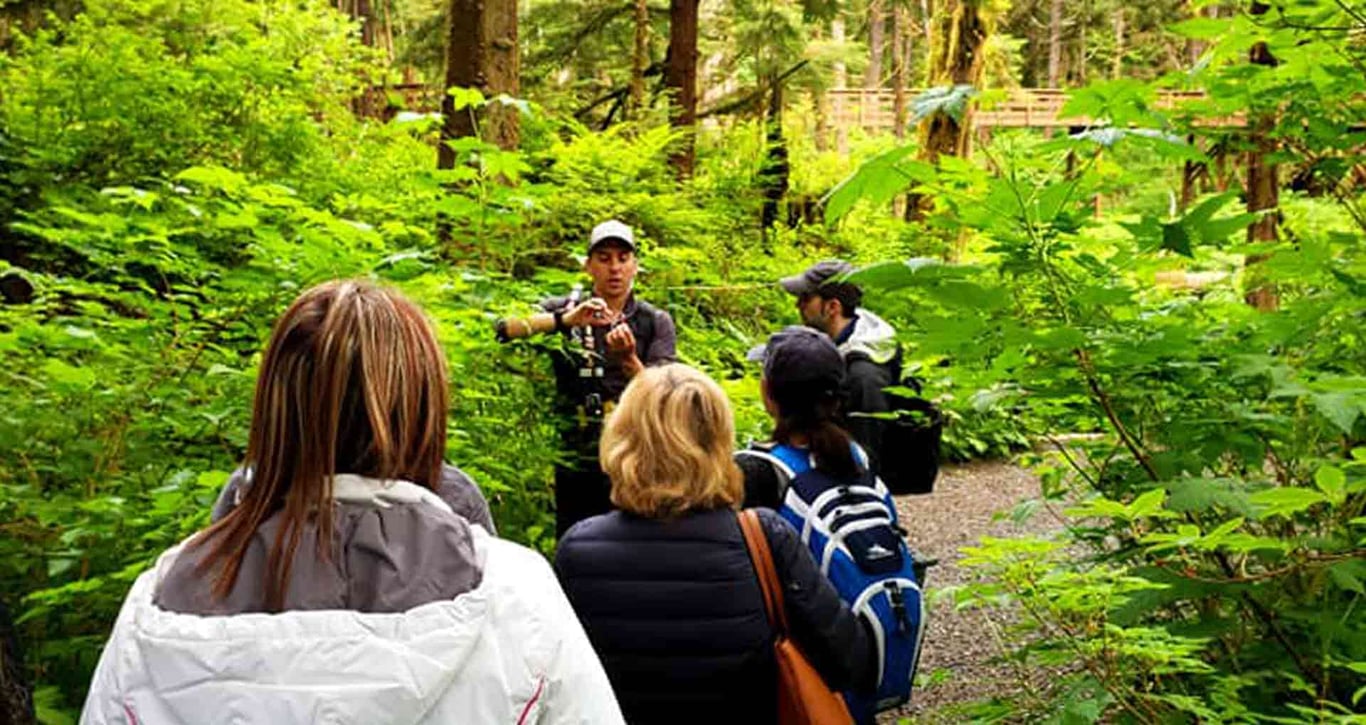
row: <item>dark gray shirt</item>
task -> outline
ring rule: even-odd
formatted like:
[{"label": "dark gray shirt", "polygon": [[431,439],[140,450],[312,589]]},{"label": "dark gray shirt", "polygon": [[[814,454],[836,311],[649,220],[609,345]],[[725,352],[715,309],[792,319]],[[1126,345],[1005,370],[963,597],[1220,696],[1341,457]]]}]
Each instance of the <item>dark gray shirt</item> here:
[{"label": "dark gray shirt", "polygon": [[[605,327],[587,328],[592,337],[591,343],[574,331],[565,332],[565,351],[556,361],[555,371],[559,393],[574,405],[581,404],[585,392],[597,392],[604,402],[617,400],[629,381],[619,358],[606,354],[606,336],[611,328]],[[636,340],[636,355],[647,367],[676,361],[676,331],[674,323],[668,312],[643,302],[638,302],[633,294],[628,297],[622,312],[624,320],[631,328]],[[541,302],[541,308],[547,311],[568,311],[570,300],[566,297],[554,297]],[[601,368],[601,376],[589,378],[581,375],[581,370]]]}]

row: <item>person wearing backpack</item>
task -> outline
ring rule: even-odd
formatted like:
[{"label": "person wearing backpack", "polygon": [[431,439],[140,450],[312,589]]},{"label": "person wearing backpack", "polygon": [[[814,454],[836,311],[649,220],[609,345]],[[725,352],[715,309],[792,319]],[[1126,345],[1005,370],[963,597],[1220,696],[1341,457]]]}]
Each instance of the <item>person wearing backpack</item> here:
[{"label": "person wearing backpack", "polygon": [[[797,298],[796,306],[804,324],[825,334],[834,342],[844,362],[846,374],[841,393],[841,424],[866,452],[872,470],[896,493],[930,493],[939,468],[939,450],[943,421],[938,407],[919,397],[919,382],[913,379],[902,380],[902,351],[893,326],[862,306],[862,288],[844,279],[855,270],[849,263],[841,260],[824,260],[797,275],[781,279],[782,288]],[[886,389],[900,385],[902,393],[894,394]],[[886,418],[893,413],[896,420]]]},{"label": "person wearing backpack", "polygon": [[676,359],[674,322],[668,312],[635,297],[634,282],[638,269],[637,246],[632,229],[618,220],[609,220],[595,226],[590,235],[584,269],[592,279],[591,297],[585,299],[578,285],[567,296],[550,297],[541,303],[541,312],[523,319],[511,318],[497,320],[495,334],[502,343],[540,333],[559,335],[561,343],[552,356],[557,392],[556,404],[567,461],[555,467],[555,505],[557,538],[579,520],[609,511],[610,483],[598,464],[598,445],[604,416],[613,408],[629,381],[646,367],[672,362]]},{"label": "person wearing backpack", "polygon": [[834,343],[822,332],[794,325],[774,334],[760,351],[763,363],[761,390],[765,406],[775,422],[771,441],[736,452],[735,458],[744,475],[745,505],[773,506],[794,527],[844,601],[873,628],[880,647],[876,696],[846,691],[849,708],[859,722],[871,722],[875,713],[904,704],[908,699],[924,633],[924,608],[917,563],[906,545],[891,493],[872,471],[863,450],[837,422],[846,372],[844,361]]},{"label": "person wearing backpack", "polygon": [[[829,689],[870,690],[875,677],[873,633],[839,597],[791,526],[772,510],[757,510],[757,525],[746,530],[737,511],[743,495],[741,475],[732,459],[734,424],[730,404],[720,386],[699,371],[678,363],[645,370],[631,382],[603,431],[601,462],[611,476],[614,511],[579,522],[561,539],[554,567],[608,674],[627,721],[636,725],[659,723],[777,723],[780,706],[777,641],[795,643]],[[769,617],[758,573],[760,559],[747,546],[760,528],[782,596],[781,617]]]},{"label": "person wearing backpack", "polygon": [[622,723],[622,716],[603,668],[544,556],[493,535],[460,514],[437,490],[444,485],[449,386],[444,353],[422,311],[397,292],[358,279],[328,282],[305,291],[276,323],[260,363],[244,466],[254,476],[222,518],[164,553],[133,582],[96,668],[80,720],[88,725],[205,722],[302,723]]}]

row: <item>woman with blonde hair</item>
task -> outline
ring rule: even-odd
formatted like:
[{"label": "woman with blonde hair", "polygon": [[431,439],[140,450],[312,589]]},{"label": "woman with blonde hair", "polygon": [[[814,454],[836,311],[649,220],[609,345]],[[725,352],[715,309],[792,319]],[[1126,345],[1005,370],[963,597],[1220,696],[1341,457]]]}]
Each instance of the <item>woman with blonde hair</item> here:
[{"label": "woman with blonde hair", "polygon": [[443,354],[422,311],[396,292],[361,281],[333,281],[300,295],[276,324],[260,367],[245,465],[251,484],[237,490],[235,504],[208,528],[168,551],[133,584],[98,665],[81,722],[374,722],[621,722],[621,715],[602,669],[545,560],[527,549],[496,539],[458,513],[440,494],[446,437],[447,379]]},{"label": "woman with blonde hair", "polygon": [[[605,667],[627,720],[632,723],[774,722],[776,718],[774,635],[736,513],[743,495],[741,475],[732,459],[734,424],[728,398],[713,380],[686,365],[673,364],[645,370],[633,379],[603,430],[600,461],[612,480],[611,501],[620,510],[585,520],[573,526],[559,544],[555,566],[567,593]],[[876,679],[871,633],[840,600],[790,526],[772,511],[758,511],[784,592],[789,633],[831,688],[865,689]]]}]

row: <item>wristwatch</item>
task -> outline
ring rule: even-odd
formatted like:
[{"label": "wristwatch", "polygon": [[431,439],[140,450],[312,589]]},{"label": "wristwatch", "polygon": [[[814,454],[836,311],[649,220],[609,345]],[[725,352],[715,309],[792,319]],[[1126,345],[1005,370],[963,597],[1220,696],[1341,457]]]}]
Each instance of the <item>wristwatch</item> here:
[{"label": "wristwatch", "polygon": [[556,310],[552,311],[552,315],[554,323],[554,331],[561,334],[566,329],[563,322],[564,312],[561,308]]},{"label": "wristwatch", "polygon": [[495,331],[496,341],[501,344],[509,343],[511,339],[508,333],[507,324],[507,320],[500,318],[495,322]]}]

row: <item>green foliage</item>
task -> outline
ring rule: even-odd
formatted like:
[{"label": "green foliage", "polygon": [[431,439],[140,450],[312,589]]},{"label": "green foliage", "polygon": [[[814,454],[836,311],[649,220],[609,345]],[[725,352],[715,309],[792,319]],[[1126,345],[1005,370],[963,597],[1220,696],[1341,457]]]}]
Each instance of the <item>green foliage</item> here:
[{"label": "green foliage", "polygon": [[[1303,27],[1366,29],[1336,3],[1302,3],[1262,22],[1239,17],[1215,49],[1208,73],[1209,100],[1177,119],[1155,109],[1153,86],[1127,80],[1105,82],[1074,94],[1066,111],[1116,123],[1048,143],[995,143],[980,150],[988,168],[954,162],[913,176],[899,168],[904,148],[872,160],[830,197],[835,216],[849,213],[862,196],[879,205],[910,188],[935,195],[940,214],[926,222],[969,240],[970,265],[882,265],[862,278],[914,315],[908,332],[918,354],[950,361],[944,372],[969,381],[984,399],[1006,401],[1020,425],[1054,447],[1034,458],[1050,498],[1070,502],[1067,528],[1060,540],[989,540],[967,552],[986,580],[957,591],[961,606],[1011,606],[1021,613],[1010,659],[1056,671],[1048,688],[980,705],[972,717],[1062,721],[1358,721],[1366,640],[1360,609],[1366,563],[1361,514],[1366,507],[1366,356],[1360,287],[1366,220],[1360,213],[1360,191],[1337,182],[1320,201],[1283,194],[1279,242],[1244,244],[1244,228],[1258,217],[1230,210],[1236,196],[1222,193],[1200,199],[1185,212],[1138,204],[1115,220],[1097,219],[1089,200],[1113,187],[1141,187],[1143,168],[1115,169],[1109,159],[1140,149],[1175,163],[1203,157],[1172,131],[1197,118],[1277,110],[1271,133],[1296,155],[1361,160],[1348,109],[1358,112],[1366,77],[1347,66],[1362,54],[1327,47],[1344,37]],[[1239,275],[1243,255],[1265,255],[1255,285],[1275,285],[1278,309],[1259,313],[1227,282],[1192,296],[1153,285],[1160,271],[1179,265]],[[1274,70],[1246,66],[1246,47],[1266,38],[1283,64]],[[1091,431],[1092,436],[1053,438],[1057,431]]]},{"label": "green foliage", "polygon": [[[641,294],[671,310],[680,329],[680,357],[717,377],[735,402],[740,439],[766,437],[769,424],[745,350],[797,315],[772,281],[819,257],[842,256],[861,264],[868,305],[898,327],[911,371],[946,411],[945,455],[958,460],[1052,446],[1026,455],[1043,477],[1046,495],[1069,508],[1065,540],[986,541],[969,554],[989,579],[958,591],[963,606],[1014,606],[1022,613],[1015,662],[1057,668],[1050,688],[975,707],[973,719],[1293,722],[1360,717],[1366,638],[1359,612],[1366,585],[1366,373],[1362,199],[1347,172],[1364,159],[1358,19],[1330,1],[1280,5],[1269,15],[1183,23],[1176,31],[1214,43],[1193,73],[1153,83],[1124,77],[1075,92],[1065,111],[1110,121],[1064,139],[1002,131],[971,160],[913,161],[915,147],[852,133],[847,154],[790,131],[819,121],[788,106],[793,196],[823,197],[829,226],[756,229],[767,144],[764,122],[727,120],[698,139],[699,166],[689,183],[676,183],[665,158],[680,136],[662,123],[662,104],[602,133],[566,117],[627,79],[632,24],[628,5],[532,2],[525,57],[534,104],[454,89],[460,108],[509,103],[522,115],[523,150],[510,153],[473,138],[454,141],[455,169],[434,170],[437,120],[411,113],[386,122],[353,118],[347,107],[356,90],[385,72],[331,2],[93,0],[73,19],[18,39],[0,62],[0,277],[33,288],[0,303],[0,397],[0,590],[16,598],[45,721],[59,722],[79,704],[94,660],[128,584],[161,550],[203,526],[212,497],[243,456],[255,367],[270,323],[303,287],[336,276],[368,276],[399,287],[425,307],[446,349],[453,387],[448,456],[484,487],[503,536],[550,551],[550,470],[559,453],[543,342],[496,346],[489,324],[575,282],[587,229],[609,215],[635,226],[643,245]],[[831,3],[738,3],[706,26],[703,49],[741,94],[805,60],[788,90],[820,92],[837,62],[857,74],[863,51],[855,41],[809,42],[813,24],[834,17]],[[1236,194],[1210,193],[1178,212],[1172,187],[1183,163],[1207,161],[1189,133],[1241,152],[1238,135],[1197,121],[1263,115],[1284,163],[1301,162],[1314,196],[1286,193],[1277,212],[1282,240],[1248,246]],[[1155,285],[1161,274],[1184,269],[1226,273],[1228,282],[1190,293]],[[935,197],[937,212],[922,224],[906,224],[888,211],[909,190]],[[1158,106],[1156,90],[1197,82],[1211,93],[1176,110]],[[1274,285],[1281,306],[1265,314],[1245,306],[1238,286]],[[973,98],[963,86],[919,98],[925,112],[964,108]],[[1130,8],[1135,32],[1155,33],[1173,9]],[[394,11],[431,29],[436,3],[411,0]],[[1265,39],[1281,65],[1248,68],[1247,46]],[[441,33],[403,39],[411,51],[433,59]],[[652,6],[653,58],[663,57],[663,6]],[[1266,256],[1251,281],[1240,263],[1249,254]]]},{"label": "green foliage", "polygon": [[364,55],[348,39],[349,28],[342,16],[325,10],[329,3],[247,2],[240,0],[169,2],[165,0],[94,0],[72,22],[20,40],[17,55],[0,58],[0,110],[6,135],[22,152],[20,162],[37,177],[60,183],[126,184],[194,163],[217,163],[292,179],[327,147],[316,117],[344,114],[346,93],[359,85]]}]

